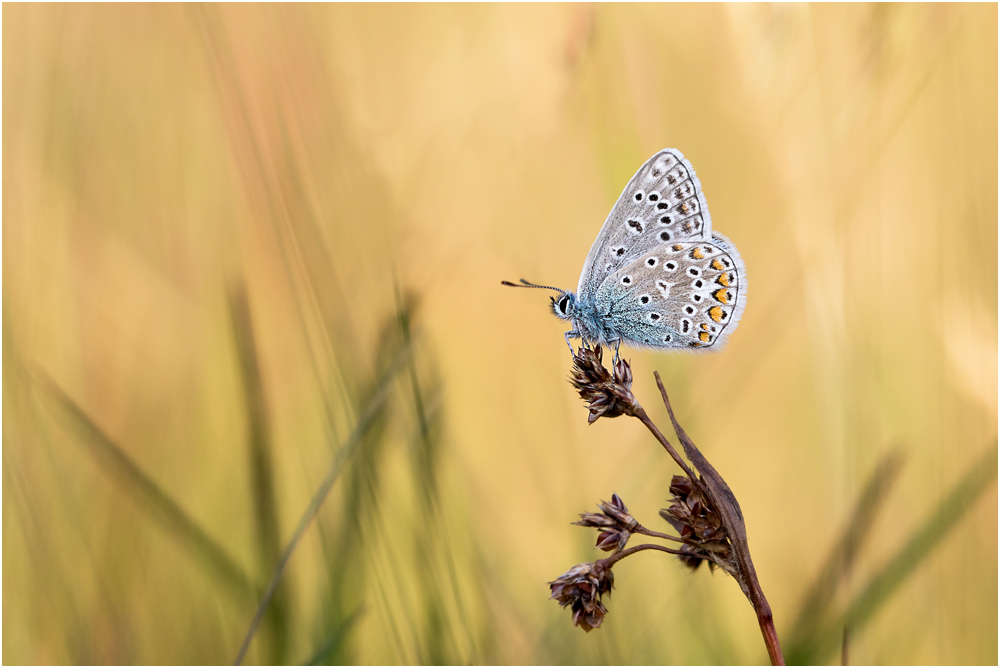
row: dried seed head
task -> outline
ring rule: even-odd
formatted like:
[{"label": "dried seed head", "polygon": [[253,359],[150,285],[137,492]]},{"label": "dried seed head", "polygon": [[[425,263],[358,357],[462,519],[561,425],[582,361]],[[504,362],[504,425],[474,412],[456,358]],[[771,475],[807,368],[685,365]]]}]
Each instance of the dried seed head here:
[{"label": "dried seed head", "polygon": [[580,526],[591,527],[602,529],[598,537],[596,546],[605,551],[619,552],[624,549],[632,534],[640,525],[629,513],[624,503],[617,494],[613,494],[611,502],[600,502],[599,507],[602,513],[585,513],[580,515],[581,521],[573,523]]},{"label": "dried seed head", "polygon": [[685,476],[674,476],[669,489],[674,496],[669,508],[660,510],[660,514],[680,535],[686,544],[680,550],[686,554],[680,557],[683,563],[696,570],[704,559],[713,570],[716,565],[721,566],[725,571],[735,576],[738,572],[733,552],[725,528],[719,515],[714,508],[711,501],[693,481]]},{"label": "dried seed head", "polygon": [[582,348],[574,354],[574,361],[570,382],[588,404],[589,414],[587,423],[592,423],[601,417],[615,417],[625,414],[633,414],[638,405],[631,391],[632,375],[629,363],[620,359],[614,365],[613,374],[603,366],[601,346],[597,345],[594,349]]},{"label": "dried seed head", "polygon": [[610,568],[605,567],[602,561],[592,563],[578,564],[555,580],[550,582],[551,594],[550,598],[557,600],[564,608],[571,606],[574,624],[580,627],[587,632],[600,626],[607,611],[600,599],[603,594],[609,594],[613,586],[613,574]]}]

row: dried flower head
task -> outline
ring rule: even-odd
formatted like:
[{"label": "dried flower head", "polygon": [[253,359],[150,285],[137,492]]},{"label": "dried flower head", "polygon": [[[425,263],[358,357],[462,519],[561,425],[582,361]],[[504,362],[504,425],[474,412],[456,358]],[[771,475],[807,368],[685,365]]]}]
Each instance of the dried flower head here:
[{"label": "dried flower head", "polygon": [[581,521],[573,523],[580,526],[591,527],[602,529],[598,537],[596,546],[605,551],[619,552],[624,549],[629,539],[639,524],[629,513],[627,507],[617,494],[613,494],[611,502],[600,502],[599,507],[602,513],[585,513],[580,515]]},{"label": "dried flower head", "polygon": [[717,564],[733,576],[738,572],[731,546],[720,516],[702,489],[686,476],[674,476],[669,490],[674,496],[669,508],[660,510],[660,515],[677,530],[686,544],[681,550],[685,555],[680,557],[683,563],[696,570],[704,559],[712,569]]},{"label": "dried flower head", "polygon": [[550,598],[557,600],[563,607],[571,606],[574,625],[579,626],[588,633],[591,629],[600,627],[607,610],[600,600],[601,596],[606,593],[610,595],[614,580],[611,568],[605,567],[603,560],[592,563],[578,564],[555,580],[550,582],[551,594]]},{"label": "dried flower head", "polygon": [[615,417],[625,414],[633,414],[638,404],[631,391],[632,373],[628,363],[620,359],[614,364],[613,375],[602,364],[602,349],[599,345],[592,349],[582,348],[574,354],[574,362],[570,382],[588,404],[589,414],[587,423],[592,423],[601,417]]}]

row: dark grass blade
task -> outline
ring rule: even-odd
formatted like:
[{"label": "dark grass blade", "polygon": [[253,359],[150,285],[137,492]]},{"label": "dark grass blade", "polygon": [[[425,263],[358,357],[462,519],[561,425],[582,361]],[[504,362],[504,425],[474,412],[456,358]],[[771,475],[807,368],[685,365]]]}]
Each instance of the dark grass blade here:
[{"label": "dark grass blade", "polygon": [[100,467],[132,497],[140,508],[148,512],[204,565],[214,572],[225,585],[227,590],[241,602],[252,601],[257,591],[251,579],[216,541],[211,538],[192,518],[109,437],[93,423],[84,411],[43,371],[37,370],[35,376],[36,384],[51,401],[51,405],[80,436],[79,442],[86,447]]},{"label": "dark grass blade", "polygon": [[327,639],[303,665],[311,666],[326,665],[333,665],[332,660],[338,653],[348,634],[359,620],[363,613],[363,608],[358,608],[334,628]]},{"label": "dark grass blade", "polygon": [[906,580],[959,522],[977,500],[990,488],[997,478],[998,453],[995,442],[966,472],[923,523],[889,561],[869,582],[853,600],[839,619],[830,625],[817,637],[812,645],[813,651],[801,657],[806,662],[813,663],[824,660],[842,646],[845,628],[851,635],[863,628]]},{"label": "dark grass blade", "polygon": [[903,460],[901,452],[897,450],[884,455],[869,479],[850,517],[850,521],[804,599],[794,628],[790,634],[787,651],[789,663],[800,664],[808,661],[813,652],[812,644],[818,631],[830,621],[831,605],[838,589],[852,570],[855,560],[867,543],[876,517],[883,506],[901,471]]},{"label": "dark grass blade", "polygon": [[[245,283],[241,281],[229,286],[228,298],[237,354],[242,374],[248,432],[248,460],[252,500],[256,530],[258,560],[261,573],[268,574],[275,572],[281,557],[280,531],[271,450],[272,449],[268,414]],[[287,612],[289,607],[287,588],[278,587],[266,616],[269,633],[269,649],[268,664],[283,664],[288,635]]]}]

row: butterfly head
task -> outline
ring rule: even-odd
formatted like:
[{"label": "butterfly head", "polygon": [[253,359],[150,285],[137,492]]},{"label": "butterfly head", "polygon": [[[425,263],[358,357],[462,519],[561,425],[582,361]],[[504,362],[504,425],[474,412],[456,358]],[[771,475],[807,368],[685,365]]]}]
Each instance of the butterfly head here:
[{"label": "butterfly head", "polygon": [[551,306],[554,314],[559,318],[563,320],[573,320],[576,310],[576,296],[571,292],[563,292],[559,298],[551,297]]}]

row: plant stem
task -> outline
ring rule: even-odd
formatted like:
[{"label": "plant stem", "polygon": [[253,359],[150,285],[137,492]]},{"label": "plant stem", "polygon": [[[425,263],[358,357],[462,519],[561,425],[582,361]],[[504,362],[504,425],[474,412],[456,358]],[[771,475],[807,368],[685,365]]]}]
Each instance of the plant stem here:
[{"label": "plant stem", "polygon": [[642,544],[625,550],[600,561],[602,561],[606,567],[611,567],[620,560],[637,552],[648,550],[655,550],[665,552],[676,555],[687,556],[683,552],[669,548],[654,544]]},{"label": "plant stem", "polygon": [[640,525],[632,532],[638,534],[684,543],[686,542],[678,537],[654,531]]},{"label": "plant stem", "polygon": [[[701,475],[703,480],[688,473],[690,479],[706,492],[720,516],[727,533],[739,567],[738,578],[740,585],[755,611],[772,665],[785,665],[778,637],[774,625],[772,612],[760,585],[750,555],[742,513],[735,496],[722,477],[699,450],[677,421],[659,374],[654,372],[658,388],[676,434],[687,454]],[[641,409],[635,413],[667,448],[666,441]],[[676,452],[670,447],[669,452],[677,460]],[[685,466],[685,472],[690,470]]]},{"label": "plant stem", "polygon": [[694,484],[698,484],[698,477],[681,457],[652,421],[646,412],[640,405],[636,404],[633,413],[635,417],[641,421],[660,443],[662,446],[681,468]]}]

